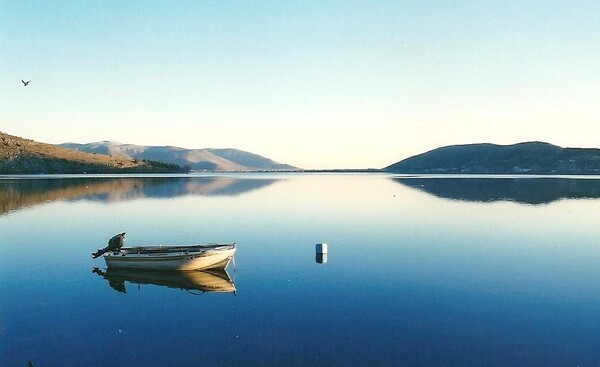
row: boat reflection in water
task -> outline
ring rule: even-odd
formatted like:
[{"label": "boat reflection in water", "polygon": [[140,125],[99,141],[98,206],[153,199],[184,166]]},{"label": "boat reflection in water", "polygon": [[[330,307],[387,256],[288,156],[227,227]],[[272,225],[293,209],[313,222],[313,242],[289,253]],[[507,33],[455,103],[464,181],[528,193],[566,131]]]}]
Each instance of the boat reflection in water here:
[{"label": "boat reflection in water", "polygon": [[184,290],[196,295],[215,292],[222,293],[233,293],[235,296],[236,290],[234,282],[225,268],[215,268],[207,270],[182,272],[178,271],[165,271],[113,268],[102,270],[98,268],[93,268],[92,272],[100,276],[108,281],[111,288],[119,292],[126,293],[125,281],[139,286],[145,284],[160,286],[165,286],[171,288]]}]

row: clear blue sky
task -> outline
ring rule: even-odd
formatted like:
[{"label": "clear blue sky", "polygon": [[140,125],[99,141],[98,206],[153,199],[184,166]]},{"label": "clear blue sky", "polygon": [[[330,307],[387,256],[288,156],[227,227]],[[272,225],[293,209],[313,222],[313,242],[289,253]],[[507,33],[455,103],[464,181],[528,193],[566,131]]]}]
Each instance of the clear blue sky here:
[{"label": "clear blue sky", "polygon": [[[49,143],[109,140],[146,145],[170,145],[191,148],[238,148],[304,168],[378,168],[442,145],[483,142],[506,144],[534,140],[575,147],[600,147],[600,1],[228,1],[42,1],[0,0],[0,131]],[[33,81],[25,88],[20,79]]]}]

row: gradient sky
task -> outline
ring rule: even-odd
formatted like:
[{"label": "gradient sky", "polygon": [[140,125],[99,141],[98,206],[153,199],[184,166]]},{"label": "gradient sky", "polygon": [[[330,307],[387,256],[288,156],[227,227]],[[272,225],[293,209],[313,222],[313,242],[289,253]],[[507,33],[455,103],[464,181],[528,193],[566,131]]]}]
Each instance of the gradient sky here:
[{"label": "gradient sky", "polygon": [[[572,147],[600,147],[600,1],[150,1],[48,1],[0,0],[0,131],[47,143],[113,141],[145,145],[169,145],[190,148],[238,148],[303,168],[380,168],[415,154],[445,145],[486,142],[505,144],[536,140]],[[20,79],[33,80],[26,88]]]}]

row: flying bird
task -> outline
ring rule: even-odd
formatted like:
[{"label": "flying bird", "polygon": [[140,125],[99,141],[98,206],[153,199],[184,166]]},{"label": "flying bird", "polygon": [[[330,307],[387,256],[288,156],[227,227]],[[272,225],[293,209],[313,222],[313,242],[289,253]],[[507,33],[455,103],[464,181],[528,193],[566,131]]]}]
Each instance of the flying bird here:
[{"label": "flying bird", "polygon": [[27,81],[21,80],[24,85],[24,86],[28,86],[28,84],[29,84],[31,80]]}]

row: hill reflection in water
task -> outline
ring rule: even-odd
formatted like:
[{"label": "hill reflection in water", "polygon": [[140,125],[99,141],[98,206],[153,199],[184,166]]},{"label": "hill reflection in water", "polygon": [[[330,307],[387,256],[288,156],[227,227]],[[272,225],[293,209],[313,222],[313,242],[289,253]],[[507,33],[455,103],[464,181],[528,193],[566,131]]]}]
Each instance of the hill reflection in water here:
[{"label": "hill reflection in water", "polygon": [[0,215],[27,207],[54,201],[85,200],[112,202],[131,200],[142,198],[165,198],[189,195],[216,196],[234,196],[265,187],[277,181],[276,179],[239,179],[227,177],[124,177],[118,178],[104,177],[88,178],[74,177],[45,179],[10,179],[0,180]]},{"label": "hill reflection in water", "polygon": [[433,177],[413,177],[393,178],[394,181],[406,186],[418,189],[441,198],[464,201],[481,202],[509,201],[526,204],[545,204],[564,199],[587,199],[600,198],[600,179],[594,178],[534,177],[476,177],[450,177],[437,176]]}]

